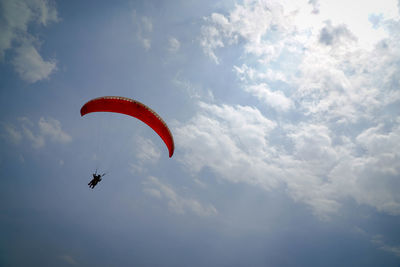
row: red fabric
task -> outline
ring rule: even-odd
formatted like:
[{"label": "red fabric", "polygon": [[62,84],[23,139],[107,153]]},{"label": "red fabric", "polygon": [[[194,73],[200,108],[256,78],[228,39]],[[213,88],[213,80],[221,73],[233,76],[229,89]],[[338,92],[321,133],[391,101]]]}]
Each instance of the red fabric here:
[{"label": "red fabric", "polygon": [[174,144],[173,137],[168,127],[158,114],[145,105],[137,101],[128,98],[115,96],[105,96],[91,100],[82,106],[81,111],[80,109],[81,116],[94,112],[112,112],[124,114],[129,115],[138,119],[142,121],[152,128],[162,139],[166,145],[169,151],[169,157],[172,157],[174,150]]}]

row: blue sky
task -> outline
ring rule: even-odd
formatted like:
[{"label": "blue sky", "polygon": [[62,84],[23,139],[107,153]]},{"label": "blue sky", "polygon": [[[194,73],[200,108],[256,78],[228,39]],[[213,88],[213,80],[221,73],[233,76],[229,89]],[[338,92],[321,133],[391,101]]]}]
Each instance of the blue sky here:
[{"label": "blue sky", "polygon": [[[289,1],[86,1],[0,0],[0,7],[0,265],[11,266],[399,266],[400,262],[400,46],[400,2],[395,0],[371,1]],[[99,113],[80,117],[79,108],[90,99],[105,95],[116,95],[135,99],[151,107],[167,122],[175,139],[175,154],[171,159],[163,142],[151,129],[139,121],[123,115]],[[107,174],[94,190],[88,189],[91,173],[96,169]]]}]

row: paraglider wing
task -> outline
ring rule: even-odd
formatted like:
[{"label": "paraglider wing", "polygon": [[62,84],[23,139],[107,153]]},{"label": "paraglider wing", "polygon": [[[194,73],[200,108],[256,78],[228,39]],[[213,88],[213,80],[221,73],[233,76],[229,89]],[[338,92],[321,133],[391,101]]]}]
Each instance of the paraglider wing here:
[{"label": "paraglider wing", "polygon": [[135,100],[123,97],[115,96],[106,96],[97,98],[91,100],[82,106],[81,111],[80,109],[81,116],[94,112],[111,112],[125,114],[136,118],[147,124],[149,126],[159,135],[166,145],[169,151],[169,157],[172,157],[174,150],[174,144],[173,137],[167,125],[161,118],[158,114],[151,109],[145,105]]}]

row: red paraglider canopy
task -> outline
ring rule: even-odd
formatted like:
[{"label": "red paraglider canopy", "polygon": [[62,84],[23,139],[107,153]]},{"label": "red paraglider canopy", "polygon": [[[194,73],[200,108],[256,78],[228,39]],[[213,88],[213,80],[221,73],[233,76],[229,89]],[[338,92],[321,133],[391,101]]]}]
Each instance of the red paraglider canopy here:
[{"label": "red paraglider canopy", "polygon": [[156,112],[151,109],[145,105],[135,100],[124,97],[114,96],[105,96],[97,98],[91,100],[82,106],[81,111],[80,109],[81,116],[94,112],[111,112],[125,114],[136,118],[142,121],[152,128],[162,139],[166,145],[169,151],[169,157],[172,157],[174,150],[174,142],[173,137],[167,125]]}]

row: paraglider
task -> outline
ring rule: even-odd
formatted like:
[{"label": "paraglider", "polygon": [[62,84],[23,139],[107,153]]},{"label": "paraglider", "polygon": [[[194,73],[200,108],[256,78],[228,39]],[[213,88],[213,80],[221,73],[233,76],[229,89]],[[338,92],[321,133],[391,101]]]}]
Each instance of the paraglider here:
[{"label": "paraglider", "polygon": [[[161,138],[167,147],[169,153],[169,157],[172,157],[174,150],[174,142],[172,134],[167,125],[156,112],[138,101],[129,98],[117,96],[103,96],[91,100],[82,106],[80,112],[81,116],[94,112],[110,112],[123,114],[131,116],[140,120],[152,128]],[[88,183],[89,187],[93,189],[105,174],[97,174],[97,170],[93,175],[93,179]]]},{"label": "paraglider", "polygon": [[98,174],[97,173],[97,169],[95,173],[93,173],[93,179],[88,183],[89,187],[93,189],[97,184],[99,182],[102,180],[101,177],[105,176],[106,173],[100,174],[102,175]]},{"label": "paraglider", "polygon": [[149,126],[159,135],[164,142],[168,149],[169,153],[169,157],[172,157],[174,150],[174,142],[172,134],[167,125],[156,112],[151,109],[138,101],[129,98],[117,96],[104,96],[97,98],[93,99],[84,104],[80,110],[81,116],[94,112],[110,112],[119,113],[131,116],[136,118],[147,124]]}]

